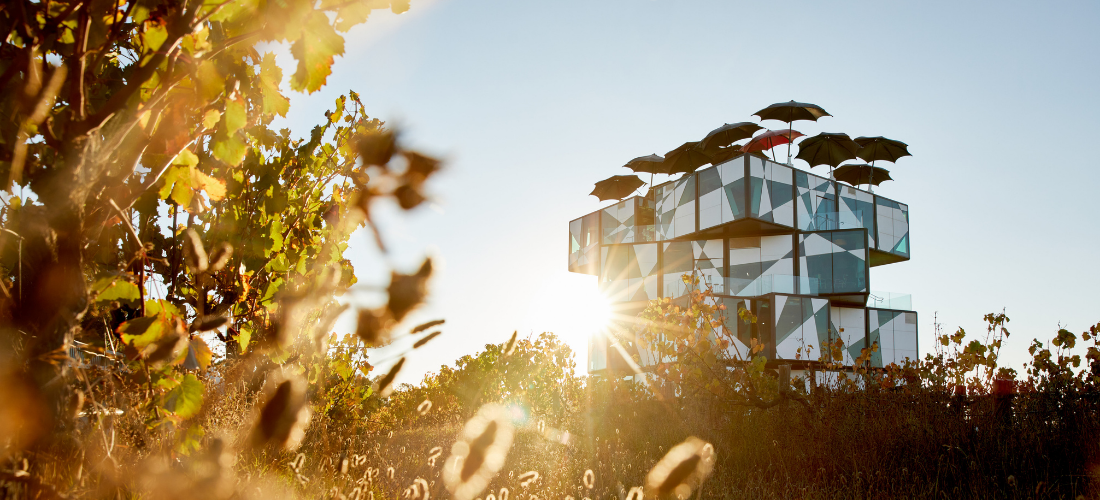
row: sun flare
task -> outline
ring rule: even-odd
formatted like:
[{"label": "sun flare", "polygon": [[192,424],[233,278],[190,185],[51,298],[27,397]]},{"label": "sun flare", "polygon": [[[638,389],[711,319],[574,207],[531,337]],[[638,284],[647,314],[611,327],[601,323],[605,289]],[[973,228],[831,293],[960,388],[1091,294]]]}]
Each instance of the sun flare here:
[{"label": "sun flare", "polygon": [[570,346],[577,355],[576,359],[578,367],[583,367],[586,361],[589,337],[604,331],[610,326],[612,318],[611,304],[607,297],[600,293],[593,277],[569,273],[563,273],[551,277],[539,295],[530,307],[525,324],[528,330],[535,333],[546,331],[553,333]]}]

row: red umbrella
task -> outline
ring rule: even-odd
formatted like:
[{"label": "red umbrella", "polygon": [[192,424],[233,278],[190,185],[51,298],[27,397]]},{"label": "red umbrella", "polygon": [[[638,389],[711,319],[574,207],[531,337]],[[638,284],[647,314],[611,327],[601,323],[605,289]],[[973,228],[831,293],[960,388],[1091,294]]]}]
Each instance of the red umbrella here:
[{"label": "red umbrella", "polygon": [[802,133],[789,129],[783,129],[781,130],[770,130],[753,138],[742,148],[742,152],[747,154],[756,151],[761,151],[770,149],[779,145],[791,143],[796,138],[804,136]]}]

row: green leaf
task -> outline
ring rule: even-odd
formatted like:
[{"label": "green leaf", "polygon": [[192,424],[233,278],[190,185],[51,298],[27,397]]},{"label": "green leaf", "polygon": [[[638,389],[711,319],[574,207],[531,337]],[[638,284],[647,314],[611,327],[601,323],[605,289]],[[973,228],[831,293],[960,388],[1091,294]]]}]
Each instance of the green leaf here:
[{"label": "green leaf", "polygon": [[145,30],[142,34],[142,39],[145,46],[149,51],[157,51],[167,39],[168,34],[165,26],[162,23],[148,22]]},{"label": "green leaf", "polygon": [[247,119],[246,106],[241,98],[227,100],[224,112],[222,116],[223,123],[225,128],[221,131],[227,136],[231,136],[247,124]]},{"label": "green leaf", "polygon": [[272,53],[266,53],[260,65],[260,85],[263,98],[263,105],[262,114],[269,116],[276,114],[285,117],[289,107],[289,100],[281,94],[280,87],[282,80],[282,70],[276,65],[276,56]]},{"label": "green leaf", "polygon": [[243,325],[239,330],[237,337],[237,341],[240,347],[240,353],[243,354],[247,352],[250,341],[252,334],[252,330],[251,326],[247,325]]},{"label": "green leaf", "polygon": [[106,277],[96,281],[91,287],[93,292],[96,293],[95,300],[96,303],[108,302],[116,300],[135,301],[140,299],[140,292],[136,284],[130,282],[118,276]]},{"label": "green leaf", "polygon": [[233,166],[239,165],[244,159],[247,152],[247,144],[242,140],[238,138],[237,133],[227,138],[216,139],[213,145],[212,152],[214,157],[227,164]]},{"label": "green leaf", "polygon": [[119,326],[118,330],[122,335],[122,341],[127,344],[131,345],[139,350],[151,344],[160,338],[166,330],[166,323],[159,314],[158,315],[141,317],[125,322]]},{"label": "green leaf", "polygon": [[260,0],[238,0],[227,2],[224,0],[206,0],[200,12],[204,15],[217,9],[213,14],[210,19],[217,22],[235,22],[245,20],[251,16],[256,14],[259,9]]},{"label": "green leaf", "polygon": [[317,91],[325,84],[336,55],[341,55],[344,51],[344,39],[333,29],[324,13],[313,11],[302,25],[300,38],[292,44],[291,51],[298,62],[297,69],[291,80],[291,87],[297,91],[306,91],[310,93]]},{"label": "green leaf", "polygon": [[[207,101],[212,101],[224,91],[225,80],[215,63],[209,60],[206,60],[197,66],[197,76],[198,80],[196,84],[198,88],[200,96]],[[207,127],[211,129],[212,125]]]},{"label": "green leaf", "polygon": [[165,397],[163,408],[179,417],[185,419],[192,417],[200,411],[203,401],[203,385],[194,374],[187,374],[179,385],[170,391]]},{"label": "green leaf", "polygon": [[281,219],[277,218],[272,221],[269,230],[269,234],[271,242],[271,245],[267,248],[265,253],[269,256],[271,252],[278,252],[282,250],[284,241],[282,233],[284,229]]},{"label": "green leaf", "polygon": [[145,312],[146,316],[159,315],[163,315],[166,317],[179,316],[180,312],[177,306],[164,300],[156,299],[158,300],[146,300],[145,305]]}]

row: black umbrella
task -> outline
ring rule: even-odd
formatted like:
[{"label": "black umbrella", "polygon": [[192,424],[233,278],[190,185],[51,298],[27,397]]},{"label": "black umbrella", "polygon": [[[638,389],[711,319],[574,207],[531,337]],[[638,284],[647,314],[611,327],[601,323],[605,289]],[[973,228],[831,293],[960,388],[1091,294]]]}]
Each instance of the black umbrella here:
[{"label": "black umbrella", "polygon": [[755,151],[747,153],[743,151],[741,146],[734,145],[729,147],[719,148],[711,154],[711,162],[714,166],[723,163],[745,154],[756,156],[762,159],[769,159],[762,151]]},{"label": "black umbrella", "polygon": [[[819,106],[814,104],[797,102],[793,100],[785,103],[779,103],[773,104],[755,113],[761,120],[776,120],[785,122],[789,125],[794,121],[806,120],[815,121],[824,116],[832,116]],[[790,161],[790,147],[788,144],[788,164]]]},{"label": "black umbrella", "polygon": [[624,167],[628,168],[637,173],[666,174],[670,173],[663,157],[655,154],[635,158],[626,163]]},{"label": "black umbrella", "polygon": [[777,120],[789,123],[794,121],[805,120],[815,121],[824,116],[832,116],[819,106],[812,104],[792,101],[773,104],[755,113],[761,120]]},{"label": "black umbrella", "polygon": [[912,155],[907,150],[907,144],[896,140],[889,139],[882,137],[857,137],[854,141],[862,147],[857,153],[857,156],[865,161],[873,162],[879,160],[894,162],[899,158]]},{"label": "black umbrella", "polygon": [[687,142],[665,154],[665,161],[668,165],[671,173],[688,173],[693,172],[702,166],[711,162],[711,156],[703,151],[700,146],[700,142]]},{"label": "black umbrella", "polygon": [[890,176],[888,170],[866,164],[846,164],[837,168],[834,174],[836,179],[855,186],[862,184],[868,184],[876,186],[887,180],[893,180]]},{"label": "black umbrella", "polygon": [[800,149],[796,157],[809,163],[811,167],[822,164],[836,167],[845,161],[854,159],[861,146],[844,133],[821,133],[815,136],[807,138],[799,143]]},{"label": "black umbrella", "polygon": [[617,175],[596,183],[594,189],[590,194],[598,197],[600,201],[615,199],[621,200],[629,195],[645,184],[637,175]]},{"label": "black umbrella", "polygon": [[754,133],[763,127],[751,122],[740,122],[733,124],[726,124],[710,132],[701,142],[702,148],[707,151],[713,151],[718,148],[728,146],[737,141],[751,137]]}]

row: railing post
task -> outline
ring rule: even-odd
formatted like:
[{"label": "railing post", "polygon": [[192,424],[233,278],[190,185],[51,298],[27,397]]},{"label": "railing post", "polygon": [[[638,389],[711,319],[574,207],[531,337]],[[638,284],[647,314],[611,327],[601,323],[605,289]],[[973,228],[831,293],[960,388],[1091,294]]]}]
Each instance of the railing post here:
[{"label": "railing post", "polygon": [[790,364],[784,364],[778,366],[779,372],[779,392],[781,395],[785,395],[790,391],[791,368]]}]

